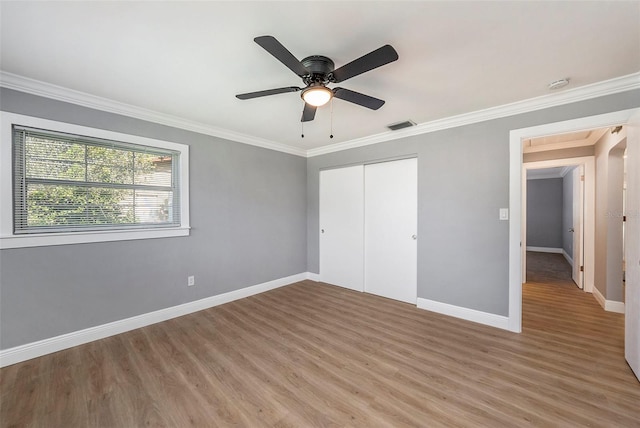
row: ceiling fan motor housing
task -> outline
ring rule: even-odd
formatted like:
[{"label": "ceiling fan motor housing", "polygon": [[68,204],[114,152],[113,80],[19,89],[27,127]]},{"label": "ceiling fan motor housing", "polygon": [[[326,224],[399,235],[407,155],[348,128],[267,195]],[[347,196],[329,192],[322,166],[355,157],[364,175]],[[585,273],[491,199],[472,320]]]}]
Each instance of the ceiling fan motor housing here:
[{"label": "ceiling fan motor housing", "polygon": [[310,72],[309,76],[304,76],[303,79],[307,85],[314,83],[327,84],[330,80],[330,75],[335,68],[335,64],[330,58],[319,55],[313,55],[303,59],[301,62]]}]

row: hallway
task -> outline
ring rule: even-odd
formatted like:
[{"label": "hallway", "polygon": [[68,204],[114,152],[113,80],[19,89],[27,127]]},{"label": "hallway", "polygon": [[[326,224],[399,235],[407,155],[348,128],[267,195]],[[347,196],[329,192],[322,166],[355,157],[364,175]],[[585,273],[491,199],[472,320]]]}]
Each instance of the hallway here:
[{"label": "hallway", "polygon": [[568,344],[574,342],[581,349],[576,351],[575,357],[579,357],[591,352],[593,341],[607,346],[608,359],[614,357],[624,362],[624,315],[605,311],[599,304],[591,293],[587,293],[578,288],[571,278],[571,267],[561,254],[537,252],[527,252],[527,281],[523,286],[523,331],[531,332],[532,327],[559,342]]},{"label": "hallway", "polygon": [[572,268],[562,254],[554,253],[537,252],[527,251],[527,283],[569,284],[576,286],[571,277],[572,273]]}]

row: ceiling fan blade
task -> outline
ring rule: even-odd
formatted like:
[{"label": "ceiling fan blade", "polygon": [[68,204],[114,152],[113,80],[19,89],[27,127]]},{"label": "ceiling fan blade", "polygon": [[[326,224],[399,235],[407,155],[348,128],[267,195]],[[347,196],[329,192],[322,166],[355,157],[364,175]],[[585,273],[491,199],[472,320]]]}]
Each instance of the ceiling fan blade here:
[{"label": "ceiling fan blade", "polygon": [[283,88],[279,88],[268,90],[253,92],[241,94],[236,95],[237,98],[243,100],[266,96],[278,94],[290,92],[296,92],[301,90],[301,88],[295,87],[285,87]]},{"label": "ceiling fan blade", "polygon": [[314,120],[315,115],[316,113],[317,107],[311,105],[307,103],[305,103],[301,119],[301,122],[306,122]]},{"label": "ceiling fan blade", "polygon": [[391,45],[385,45],[333,71],[333,82],[338,83],[363,73],[384,65],[397,60],[399,55]]},{"label": "ceiling fan blade", "polygon": [[346,89],[342,88],[333,88],[334,97],[374,110],[378,109],[385,104],[384,100],[379,99],[360,93]]},{"label": "ceiling fan blade", "polygon": [[309,70],[275,38],[272,36],[261,36],[254,38],[254,41],[262,47],[296,74],[301,77],[309,74]]}]

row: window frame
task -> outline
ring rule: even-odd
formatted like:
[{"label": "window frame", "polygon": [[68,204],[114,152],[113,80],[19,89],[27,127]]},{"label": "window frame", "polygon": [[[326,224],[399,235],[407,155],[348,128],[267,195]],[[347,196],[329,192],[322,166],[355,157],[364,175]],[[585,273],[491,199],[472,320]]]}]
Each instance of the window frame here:
[{"label": "window frame", "polygon": [[[31,247],[128,240],[188,236],[190,232],[189,217],[189,146],[177,143],[72,124],[7,112],[0,112],[0,249]],[[179,152],[179,161],[178,170],[180,210],[180,224],[175,226],[124,227],[101,230],[87,230],[41,233],[14,233],[14,209],[13,186],[14,181],[13,160],[13,125],[35,128],[55,132],[79,135],[94,138]]]}]

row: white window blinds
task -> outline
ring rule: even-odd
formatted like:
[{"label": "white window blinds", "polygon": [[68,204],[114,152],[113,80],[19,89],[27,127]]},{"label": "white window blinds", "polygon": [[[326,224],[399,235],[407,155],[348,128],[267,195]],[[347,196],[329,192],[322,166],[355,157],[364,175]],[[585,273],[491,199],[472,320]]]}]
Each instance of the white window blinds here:
[{"label": "white window blinds", "polygon": [[14,229],[14,234],[168,227],[180,225],[180,213],[179,152],[169,150],[13,125]]}]

